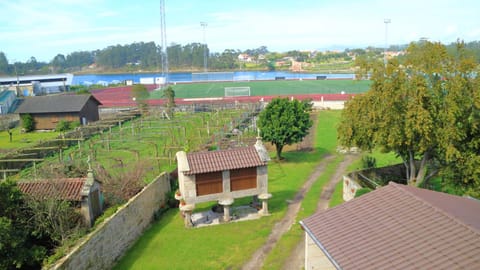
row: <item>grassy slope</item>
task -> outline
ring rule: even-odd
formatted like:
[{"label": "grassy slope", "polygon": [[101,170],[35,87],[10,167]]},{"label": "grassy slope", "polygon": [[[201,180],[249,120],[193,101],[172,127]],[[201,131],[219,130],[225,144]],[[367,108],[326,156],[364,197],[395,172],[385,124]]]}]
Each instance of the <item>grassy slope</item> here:
[{"label": "grassy slope", "polygon": [[10,142],[8,132],[5,130],[0,132],[0,149],[4,150],[7,149],[11,149],[25,147],[34,145],[37,142],[41,140],[45,140],[54,138],[60,134],[57,132],[37,132],[21,133],[21,128],[17,127],[17,128],[12,129],[12,142]]},{"label": "grassy slope", "polygon": [[185,229],[177,209],[169,210],[159,221],[155,222],[119,262],[115,269],[157,269],[162,266],[172,269],[212,269],[239,268],[244,262],[248,260],[252,253],[263,244],[271,231],[273,225],[283,217],[287,208],[287,200],[292,199],[295,194],[321,158],[323,154],[332,151],[335,147],[336,136],[332,124],[339,112],[328,111],[319,113],[319,120],[316,150],[310,153],[302,152],[288,152],[284,154],[288,162],[270,162],[269,167],[269,191],[274,195],[268,205],[273,215],[257,220],[226,224],[218,226],[190,229]]},{"label": "grassy slope", "polygon": [[[239,82],[223,82],[207,83],[185,84],[178,84],[173,86],[174,91],[177,98],[193,98],[216,97],[224,97],[224,87],[238,87],[249,86],[251,89],[251,96],[266,95],[308,94],[327,93],[339,93],[344,90],[347,93],[361,93],[367,91],[370,85],[370,81],[342,80],[305,80],[301,81],[293,80],[288,80],[284,81],[261,81]],[[152,99],[162,98],[163,91],[155,91],[150,94]]]},{"label": "grassy slope", "polygon": [[[187,142],[183,137],[183,128],[185,128],[185,133],[190,149],[195,150],[201,149],[204,142],[213,136],[208,136],[202,119],[206,119],[219,124],[215,127],[210,125],[211,135],[242,113],[242,111],[237,111],[233,113],[226,111],[222,111],[214,114],[209,112],[192,114],[178,112],[174,121],[163,120],[153,116],[149,119],[145,118],[137,119],[123,123],[121,128],[117,126],[108,131],[103,132],[94,136],[87,141],[81,143],[81,150],[76,145],[63,151],[64,161],[84,162],[88,155],[94,156],[94,165],[99,164],[114,175],[129,172],[137,163],[137,156],[146,170],[145,178],[147,182],[151,180],[162,171],[171,171],[175,166],[174,161],[170,162],[166,159],[169,150],[173,158],[178,148],[169,149],[164,147],[180,146],[185,147]],[[45,161],[37,165],[37,169],[40,173],[44,167],[48,168],[58,162],[58,155],[45,157]],[[23,170],[20,175],[14,176],[14,179],[28,179],[33,178],[33,168],[29,167]],[[157,155],[165,158],[158,160],[154,159]]]}]

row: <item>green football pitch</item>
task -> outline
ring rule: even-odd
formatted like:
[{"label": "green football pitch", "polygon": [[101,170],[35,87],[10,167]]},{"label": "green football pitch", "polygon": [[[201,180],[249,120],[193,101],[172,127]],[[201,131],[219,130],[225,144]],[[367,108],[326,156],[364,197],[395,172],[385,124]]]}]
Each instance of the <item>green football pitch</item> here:
[{"label": "green football pitch", "polygon": [[[271,96],[280,95],[303,94],[338,94],[342,92],[349,94],[353,94],[365,92],[369,89],[371,82],[364,80],[279,80],[277,81],[253,81],[231,82],[216,82],[196,83],[180,84],[172,85],[176,98],[194,98],[223,97],[225,94],[225,87],[250,87],[250,96]],[[163,91],[155,91],[151,93],[151,99],[162,98]]]}]

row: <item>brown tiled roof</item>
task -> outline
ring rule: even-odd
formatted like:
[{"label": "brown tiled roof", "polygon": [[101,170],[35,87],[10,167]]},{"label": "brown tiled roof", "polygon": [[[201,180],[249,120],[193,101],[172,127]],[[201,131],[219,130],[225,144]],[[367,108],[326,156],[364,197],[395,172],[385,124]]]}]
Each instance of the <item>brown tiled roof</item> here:
[{"label": "brown tiled roof", "polygon": [[84,185],[86,181],[86,178],[68,178],[64,179],[46,180],[27,182],[19,182],[18,185],[19,189],[24,193],[31,195],[36,196],[43,198],[58,198],[63,200],[74,201],[81,201],[81,192]]},{"label": "brown tiled roof", "polygon": [[328,210],[320,211],[300,222],[307,232],[333,259],[338,266],[343,269],[480,269],[480,202],[472,199],[396,184],[392,182],[388,185],[353,200]]},{"label": "brown tiled roof", "polygon": [[188,163],[190,170],[183,174],[188,175],[236,169],[262,166],[267,164],[261,160],[254,146],[249,147],[245,147],[223,150],[191,153],[187,154]]}]

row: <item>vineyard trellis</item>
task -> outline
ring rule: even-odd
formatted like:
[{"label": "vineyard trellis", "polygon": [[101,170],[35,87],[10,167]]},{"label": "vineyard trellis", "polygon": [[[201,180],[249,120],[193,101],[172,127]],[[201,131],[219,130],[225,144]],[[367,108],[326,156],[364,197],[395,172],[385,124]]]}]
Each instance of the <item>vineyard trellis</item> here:
[{"label": "vineyard trellis", "polygon": [[[228,148],[234,146],[249,144],[253,141],[256,134],[255,127],[255,118],[260,109],[258,104],[228,105],[223,104],[218,106],[212,104],[204,111],[186,110],[177,112],[174,119],[169,120],[162,115],[162,108],[151,108],[147,115],[140,116],[139,111],[117,113],[114,117],[105,118],[94,124],[79,128],[72,132],[66,133],[60,138],[47,142],[43,142],[37,146],[16,151],[16,157],[28,155],[33,159],[41,156],[44,160],[41,166],[58,161],[65,164],[85,163],[84,159],[89,156],[96,162],[105,168],[115,173],[119,168],[126,169],[128,164],[139,160],[152,163],[152,175],[164,171],[172,170],[175,165],[175,153],[180,150],[191,151],[197,151]],[[0,172],[5,169],[5,174],[19,172],[15,171],[29,166],[30,162],[26,161],[22,166],[12,167],[4,166],[13,164],[0,160]],[[28,170],[20,176],[28,178]],[[35,162],[37,172],[39,162]]]}]

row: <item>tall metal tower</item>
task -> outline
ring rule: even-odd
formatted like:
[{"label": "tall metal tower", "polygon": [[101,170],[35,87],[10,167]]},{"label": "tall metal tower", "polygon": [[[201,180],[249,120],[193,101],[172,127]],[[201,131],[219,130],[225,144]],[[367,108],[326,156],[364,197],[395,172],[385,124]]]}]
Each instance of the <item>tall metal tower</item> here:
[{"label": "tall metal tower", "polygon": [[388,43],[387,36],[388,24],[391,23],[391,19],[387,18],[384,19],[385,29],[385,39],[384,56],[384,64],[386,68],[387,62],[387,51]]},{"label": "tall metal tower", "polygon": [[161,52],[160,50],[161,58],[161,65],[162,75],[165,79],[165,84],[168,84],[168,75],[169,71],[168,64],[167,41],[166,34],[165,11],[165,2],[164,0],[160,0],[160,17],[161,39]]},{"label": "tall metal tower", "polygon": [[206,41],[206,32],[207,22],[200,22],[201,27],[203,27],[203,44],[204,62],[204,72],[207,72],[207,62],[208,64],[207,49],[208,47]]}]

